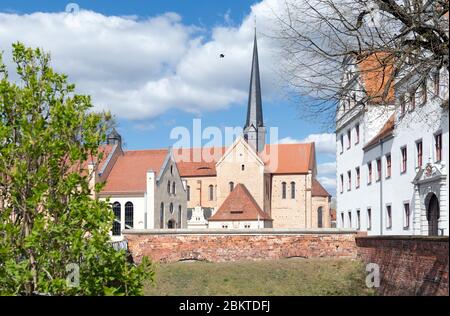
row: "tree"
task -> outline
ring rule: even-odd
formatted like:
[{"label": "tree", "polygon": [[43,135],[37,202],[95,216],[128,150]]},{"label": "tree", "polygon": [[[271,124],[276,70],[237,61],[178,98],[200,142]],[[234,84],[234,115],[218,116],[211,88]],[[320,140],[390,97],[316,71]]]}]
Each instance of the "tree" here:
[{"label": "tree", "polygon": [[[337,104],[344,98],[350,98],[353,94],[352,85],[342,85],[344,68],[354,65],[361,72],[374,72],[378,75],[384,73],[387,66],[391,76],[380,76],[379,94],[366,97],[386,98],[393,87],[397,79],[413,69],[418,73],[417,80],[431,79],[433,72],[440,69],[448,69],[449,65],[448,0],[285,0],[284,9],[277,16],[278,25],[276,37],[280,42],[284,51],[283,76],[296,93],[311,96],[303,110],[321,119],[328,117],[332,127],[334,122]],[[374,55],[378,60],[377,66],[362,70],[358,65]],[[448,108],[448,96],[442,100],[442,106]],[[317,115],[325,112],[328,115]]]},{"label": "tree", "polygon": [[[153,276],[153,272],[147,259],[138,267],[128,262],[124,251],[115,251],[111,245],[109,234],[114,217],[108,203],[91,197],[89,182],[92,172],[88,165],[92,162],[97,165],[102,159],[100,148],[106,138],[105,133],[113,121],[108,113],[97,113],[93,111],[90,96],[74,94],[74,85],[68,83],[67,76],[54,72],[50,65],[50,55],[39,49],[26,48],[22,43],[13,44],[13,60],[16,66],[17,80],[10,80],[7,68],[0,58],[0,262],[0,295],[32,295],[38,293],[45,293],[53,295],[136,295],[141,293],[144,280]],[[98,192],[102,186],[97,184],[94,190]]]}]

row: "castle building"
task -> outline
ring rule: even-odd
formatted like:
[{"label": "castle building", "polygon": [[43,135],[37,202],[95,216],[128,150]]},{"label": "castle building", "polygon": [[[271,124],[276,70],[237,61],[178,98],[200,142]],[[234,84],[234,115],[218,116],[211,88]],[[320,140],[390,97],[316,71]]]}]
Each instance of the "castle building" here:
[{"label": "castle building", "polygon": [[430,69],[428,79],[418,75],[417,69],[404,69],[397,77],[387,93],[382,97],[386,88],[386,83],[394,74],[391,66],[388,61],[390,57],[384,53],[375,53],[361,60],[349,60],[347,65],[343,83],[354,94],[342,98],[338,112],[336,125],[337,148],[337,227],[367,231],[369,235],[449,235],[448,208],[448,168],[449,164],[448,147],[449,130],[448,121],[448,71],[444,69]]},{"label": "castle building", "polygon": [[202,148],[186,148],[131,151],[123,151],[121,136],[114,130],[109,136],[104,149],[106,158],[102,163],[93,182],[106,182],[99,198],[109,199],[116,217],[112,234],[119,239],[122,231],[128,229],[175,229],[179,228],[204,229],[213,228],[228,229],[291,228],[327,228],[331,226],[329,207],[330,203],[330,195],[316,179],[317,169],[314,143],[296,144],[265,144],[266,130],[263,119],[263,113],[257,42],[255,34],[246,122],[243,135],[238,137],[230,147]]},{"label": "castle building", "polygon": [[[278,228],[318,228],[331,226],[329,207],[331,196],[316,179],[317,169],[314,143],[280,144],[265,144],[266,130],[263,119],[263,112],[257,42],[255,34],[246,122],[243,137],[238,137],[234,143],[227,148],[222,147],[214,148],[174,149],[174,154],[187,192],[188,226],[194,227],[198,221],[199,208],[203,210],[204,218],[200,218],[201,223],[210,219],[208,227],[237,228],[271,227]],[[245,205],[254,210],[246,212],[236,205]]]}]

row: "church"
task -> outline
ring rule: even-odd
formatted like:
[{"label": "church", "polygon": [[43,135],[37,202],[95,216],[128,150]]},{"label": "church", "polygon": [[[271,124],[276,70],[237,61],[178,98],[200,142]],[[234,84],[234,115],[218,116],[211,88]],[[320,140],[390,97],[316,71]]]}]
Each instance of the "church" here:
[{"label": "church", "polygon": [[119,237],[124,229],[250,229],[273,228],[331,228],[330,207],[330,195],[316,179],[317,172],[315,143],[277,144],[265,144],[266,128],[264,124],[257,42],[255,33],[246,122],[243,133],[228,147],[199,148],[155,149],[136,151],[123,151],[121,136],[114,130],[109,136],[104,150],[106,159],[97,168],[93,182],[106,182],[98,198],[109,199],[116,217],[116,221],[113,228],[113,236]]}]

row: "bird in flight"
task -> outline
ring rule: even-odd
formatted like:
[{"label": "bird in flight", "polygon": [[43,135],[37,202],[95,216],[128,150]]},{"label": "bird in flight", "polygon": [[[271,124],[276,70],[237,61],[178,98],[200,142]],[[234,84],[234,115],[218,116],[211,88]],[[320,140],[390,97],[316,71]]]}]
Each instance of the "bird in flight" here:
[{"label": "bird in flight", "polygon": [[220,54],[219,56],[220,58],[224,58],[226,56],[224,54]]}]

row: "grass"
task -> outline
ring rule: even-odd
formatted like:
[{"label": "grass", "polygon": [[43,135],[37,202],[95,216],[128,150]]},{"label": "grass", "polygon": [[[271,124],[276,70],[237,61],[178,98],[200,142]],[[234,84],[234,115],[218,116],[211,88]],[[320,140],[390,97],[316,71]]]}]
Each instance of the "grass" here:
[{"label": "grass", "polygon": [[297,258],[268,261],[250,262],[210,263],[204,262],[183,262],[157,265],[155,283],[145,285],[145,294],[150,296],[154,295],[201,296],[276,296],[341,295],[373,295],[372,291],[366,288],[364,267],[359,261],[339,259],[301,259]]}]

